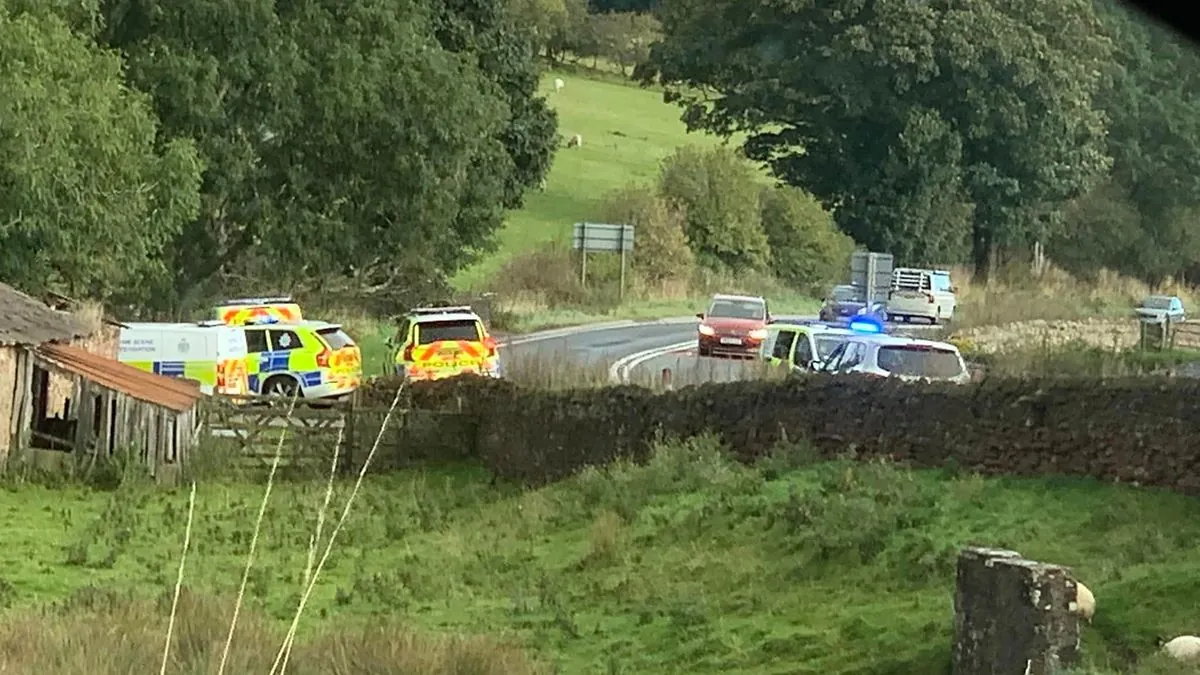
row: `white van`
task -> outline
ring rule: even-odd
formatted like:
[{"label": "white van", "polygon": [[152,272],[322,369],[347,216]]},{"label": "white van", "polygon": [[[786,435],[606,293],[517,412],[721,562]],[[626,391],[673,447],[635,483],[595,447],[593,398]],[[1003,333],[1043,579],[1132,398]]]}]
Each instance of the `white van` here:
[{"label": "white van", "polygon": [[948,271],[942,270],[910,268],[898,268],[893,271],[891,290],[888,297],[886,312],[890,321],[904,321],[920,318],[927,320],[933,324],[953,319],[957,303],[955,291]]},{"label": "white van", "polygon": [[124,323],[120,333],[118,360],[142,370],[165,376],[197,381],[205,394],[246,395],[250,393],[246,365],[247,348],[243,329],[226,325],[219,321],[194,323]]}]

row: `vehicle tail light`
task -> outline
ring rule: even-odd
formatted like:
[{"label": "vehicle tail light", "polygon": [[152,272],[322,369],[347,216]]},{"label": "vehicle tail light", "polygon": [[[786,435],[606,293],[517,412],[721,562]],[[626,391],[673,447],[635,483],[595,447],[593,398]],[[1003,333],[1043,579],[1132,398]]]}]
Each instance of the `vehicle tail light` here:
[{"label": "vehicle tail light", "polygon": [[483,344],[487,351],[487,357],[495,357],[498,345],[494,337],[488,336],[483,340]]},{"label": "vehicle tail light", "polygon": [[317,366],[320,368],[328,368],[331,353],[328,349],[324,349],[315,356]]}]

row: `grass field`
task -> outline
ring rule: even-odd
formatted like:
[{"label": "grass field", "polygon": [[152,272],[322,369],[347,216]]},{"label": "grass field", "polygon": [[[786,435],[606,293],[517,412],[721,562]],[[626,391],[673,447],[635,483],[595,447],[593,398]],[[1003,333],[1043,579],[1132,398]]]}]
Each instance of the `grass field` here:
[{"label": "grass field", "polygon": [[[790,448],[754,469],[731,464],[714,443],[703,439],[662,447],[650,465],[588,472],[561,484],[530,492],[491,486],[473,469],[410,472],[367,479],[301,626],[301,641],[332,631],[366,630],[383,621],[401,621],[418,635],[459,634],[490,636],[499,642],[475,644],[477,653],[510,642],[561,673],[807,673],[826,675],[948,672],[955,548],[970,543],[1011,547],[1032,558],[1070,565],[1099,599],[1095,623],[1085,629],[1083,648],[1091,666],[1115,668],[1154,650],[1153,637],[1193,631],[1200,591],[1194,543],[1200,535],[1200,504],[1179,495],[1065,479],[993,480],[944,472],[911,472],[884,464],[812,463],[803,447]],[[40,616],[36,641],[28,637],[21,613],[87,588],[87,597],[164,597],[174,582],[187,511],[187,493],[158,491],[132,484],[110,493],[16,485],[0,492],[6,532],[0,554],[0,604],[12,612],[0,626],[0,645],[34,673],[64,675],[90,645],[64,627],[79,614]],[[324,485],[276,483],[247,591],[248,606],[281,627],[294,611]],[[185,581],[198,594],[235,594],[263,487],[213,483],[200,486]],[[527,665],[500,666],[436,672],[533,672]],[[350,486],[340,485],[330,508],[335,519]],[[130,614],[122,609],[107,619],[117,631]],[[198,660],[214,650],[202,643],[188,647]],[[262,635],[247,628],[241,648]],[[161,653],[161,623],[154,644],[149,653]],[[224,630],[210,630],[212,641],[224,642]],[[90,669],[97,675],[134,671]],[[194,664],[189,673],[216,672]]]},{"label": "grass field", "polygon": [[[657,175],[660,160],[682,145],[719,143],[719,138],[698,133],[688,134],[677,107],[663,103],[660,90],[644,88],[610,75],[584,76],[575,72],[549,71],[543,77],[541,91],[559,115],[559,132],[564,142],[576,133],[583,137],[581,148],[559,148],[544,191],[529,191],[524,209],[512,214],[499,236],[500,250],[454,278],[455,287],[466,289],[485,283],[514,253],[525,252],[550,239],[569,239],[574,223],[595,217],[594,208],[606,194],[629,183],[648,181]],[[556,93],[551,85],[556,77],[564,80],[565,87]]]}]

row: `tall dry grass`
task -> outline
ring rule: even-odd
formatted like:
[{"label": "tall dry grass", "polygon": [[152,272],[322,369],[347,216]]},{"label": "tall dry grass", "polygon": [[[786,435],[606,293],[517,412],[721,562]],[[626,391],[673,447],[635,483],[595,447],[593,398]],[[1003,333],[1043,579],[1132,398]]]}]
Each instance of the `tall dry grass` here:
[{"label": "tall dry grass", "polygon": [[[316,531],[310,539],[303,573],[304,589],[287,630],[281,635],[276,623],[243,606],[247,580],[253,568],[260,529],[271,494],[287,433],[280,434],[248,552],[241,584],[232,602],[187,591],[184,584],[187,554],[191,547],[195,494],[193,482],[176,583],[168,601],[165,595],[156,604],[90,589],[62,605],[11,617],[0,625],[0,672],[24,675],[120,675],[152,672],[197,675],[257,673],[302,675],[400,673],[418,673],[466,675],[519,675],[544,672],[517,648],[486,638],[436,637],[419,635],[396,623],[376,621],[364,628],[334,630],[306,643],[297,643],[298,630],[311,597],[350,513],[382,439],[401,400],[402,391],[398,390],[367,456],[318,559],[342,439],[339,435],[326,490],[316,515]],[[288,413],[289,418],[296,407],[293,398]]]},{"label": "tall dry grass", "polygon": [[964,267],[955,267],[950,271],[958,291],[958,307],[955,325],[964,328],[987,325],[999,325],[1032,320],[1067,320],[1101,316],[1128,316],[1136,304],[1145,296],[1159,293],[1179,296],[1190,309],[1200,296],[1195,288],[1172,281],[1157,287],[1101,269],[1092,280],[1082,280],[1052,266],[1047,267],[1041,275],[1033,275],[1027,265],[1005,268],[987,283],[976,283],[972,269]]},{"label": "tall dry grass", "polygon": [[[0,625],[0,673],[15,675],[120,675],[155,673],[160,669],[164,628],[169,619],[171,601],[166,594],[157,602],[120,597],[92,590],[77,595],[59,607],[9,616]],[[375,619],[365,626],[330,630],[313,639],[297,644],[287,672],[293,675],[377,675],[385,673],[417,673],[433,675],[532,675],[546,672],[514,646],[486,637],[433,636],[416,632],[397,620]],[[197,593],[185,588],[181,593],[166,673],[181,675],[212,675],[222,657],[233,599]],[[241,675],[269,673],[284,635],[276,622],[255,610],[243,612],[237,636],[228,655],[227,671]]]}]

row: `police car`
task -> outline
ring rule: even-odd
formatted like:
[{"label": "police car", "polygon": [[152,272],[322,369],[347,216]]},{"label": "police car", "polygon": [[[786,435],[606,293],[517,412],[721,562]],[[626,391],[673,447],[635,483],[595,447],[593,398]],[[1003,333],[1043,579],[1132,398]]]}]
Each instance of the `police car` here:
[{"label": "police car", "polygon": [[780,319],[767,327],[768,337],[764,342],[761,354],[770,364],[785,366],[794,371],[818,371],[824,362],[837,347],[851,337],[865,337],[884,334],[885,325],[873,317],[861,316],[849,321],[839,323],[819,321]]},{"label": "police car", "polygon": [[216,321],[239,330],[244,337],[246,356],[246,374],[249,391],[255,394],[320,399],[344,398],[358,388],[362,380],[362,361],[360,348],[339,324],[305,319],[299,306],[289,297],[228,299],[212,310]]},{"label": "police car", "polygon": [[965,385],[971,381],[971,375],[957,347],[949,343],[879,334],[870,336],[852,336],[836,347],[819,369],[823,372],[840,374],[855,373],[876,377],[895,377],[907,381],[942,381]]},{"label": "police car", "polygon": [[395,373],[411,380],[435,380],[467,374],[489,377],[501,377],[498,342],[489,333],[482,319],[468,306],[415,307],[401,318],[395,335],[388,343],[394,350]]}]

